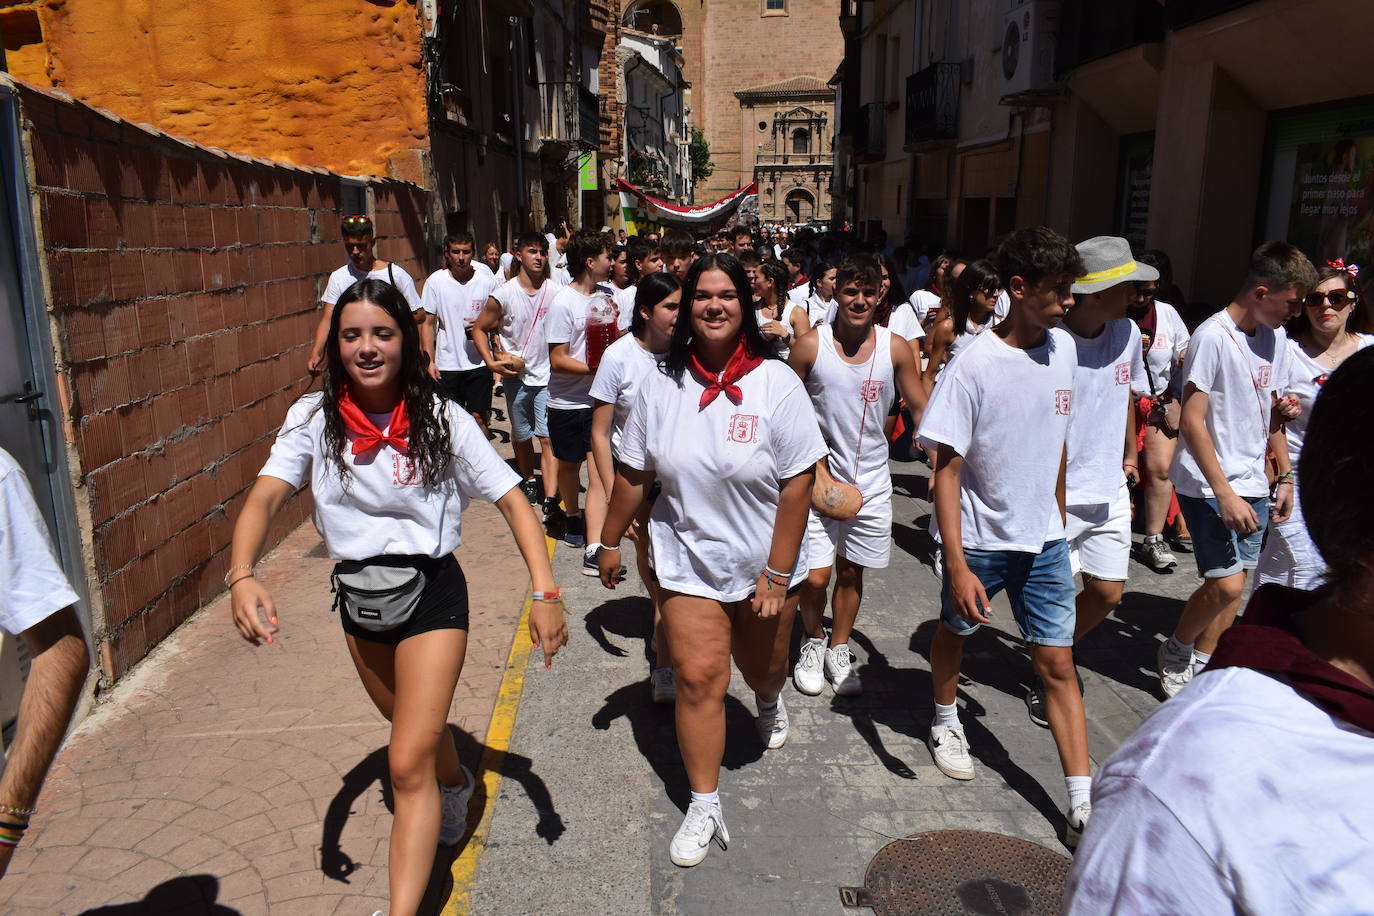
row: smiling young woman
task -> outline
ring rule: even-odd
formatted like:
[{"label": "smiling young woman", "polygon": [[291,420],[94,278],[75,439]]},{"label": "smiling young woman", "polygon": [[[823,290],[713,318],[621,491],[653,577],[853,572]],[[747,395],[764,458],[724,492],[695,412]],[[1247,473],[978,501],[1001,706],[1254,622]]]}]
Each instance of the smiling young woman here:
[{"label": "smiling young woman", "polygon": [[253,572],[274,516],[293,492],[308,483],[314,499],[314,522],[333,560],[338,609],[348,649],[370,699],[393,724],[387,758],[396,806],[389,853],[390,914],[415,914],[429,878],[436,844],[456,844],[465,832],[467,804],[475,785],[472,773],[460,764],[446,721],[465,655],[468,621],[467,583],[453,553],[461,541],[460,517],[470,493],[492,501],[506,518],[530,573],[536,599],[530,615],[530,635],[549,663],[568,636],[539,522],[518,486],[519,478],[492,448],[475,420],[456,403],[440,399],[421,349],[420,333],[405,298],[387,282],[370,279],[356,283],[338,299],[326,340],[322,387],[294,403],[236,522],[228,577],[234,622],[242,637],[255,646],[274,642],[280,631],[278,609]]}]

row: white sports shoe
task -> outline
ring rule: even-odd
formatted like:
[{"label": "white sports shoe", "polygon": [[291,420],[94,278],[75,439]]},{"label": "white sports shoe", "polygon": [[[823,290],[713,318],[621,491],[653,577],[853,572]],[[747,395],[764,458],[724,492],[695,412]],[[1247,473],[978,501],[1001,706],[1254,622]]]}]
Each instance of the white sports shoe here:
[{"label": "white sports shoe", "polygon": [[852,655],[847,643],[825,649],[824,660],[825,677],[831,684],[835,694],[839,696],[854,696],[862,693],[862,682],[852,665]]},{"label": "white sports shoe", "polygon": [[943,553],[941,545],[937,544],[932,555],[932,568],[937,579],[943,580],[944,565],[943,558]]},{"label": "white sports shoe", "polygon": [[973,762],[969,752],[967,739],[961,724],[950,726],[933,726],[928,736],[927,743],[936,766],[946,775],[952,778],[962,780],[972,780],[974,776]]},{"label": "white sports shoe", "polygon": [[728,847],[729,835],[719,806],[694,800],[690,804],[683,822],[670,843],[670,859],[677,866],[690,867],[699,864],[705,857],[713,840],[724,850]]},{"label": "white sports shoe", "polygon": [[475,790],[475,782],[472,772],[460,765],[465,781],[463,785],[458,787],[448,787],[440,784],[441,820],[439,843],[445,846],[452,846],[459,842],[466,830],[469,802]]},{"label": "white sports shoe", "polygon": [[798,660],[793,672],[794,685],[800,693],[811,696],[820,695],[825,682],[823,674],[823,655],[828,654],[825,645],[825,637],[815,638],[806,637],[802,641]]},{"label": "white sports shoe", "polygon": [[1071,849],[1075,849],[1078,845],[1087,823],[1091,816],[1092,808],[1090,802],[1084,802],[1072,808],[1066,815],[1066,821],[1065,844]]},{"label": "white sports shoe", "polygon": [[661,667],[653,669],[651,673],[651,689],[652,699],[654,703],[666,704],[675,702],[677,691],[672,667]]},{"label": "white sports shoe", "polygon": [[789,729],[789,719],[781,694],[777,700],[775,709],[764,713],[762,703],[756,695],[756,704],[760,710],[756,720],[756,725],[761,739],[770,750],[781,748],[787,740]]},{"label": "white sports shoe", "polygon": [[1194,664],[1192,651],[1180,655],[1170,650],[1171,639],[1166,639],[1157,649],[1157,668],[1162,691],[1166,698],[1171,698],[1179,693],[1190,681],[1194,673]]}]

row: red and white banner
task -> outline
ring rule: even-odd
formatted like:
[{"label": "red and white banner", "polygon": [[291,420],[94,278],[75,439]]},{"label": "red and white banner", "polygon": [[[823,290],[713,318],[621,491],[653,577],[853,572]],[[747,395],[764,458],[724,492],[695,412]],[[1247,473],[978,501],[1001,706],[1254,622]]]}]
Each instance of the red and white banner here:
[{"label": "red and white banner", "polygon": [[740,188],[714,203],[698,206],[686,206],[670,203],[651,196],[622,179],[618,179],[618,187],[621,192],[639,198],[650,212],[651,218],[666,224],[689,225],[698,225],[724,219],[747,197],[757,193],[757,187],[754,183]]}]

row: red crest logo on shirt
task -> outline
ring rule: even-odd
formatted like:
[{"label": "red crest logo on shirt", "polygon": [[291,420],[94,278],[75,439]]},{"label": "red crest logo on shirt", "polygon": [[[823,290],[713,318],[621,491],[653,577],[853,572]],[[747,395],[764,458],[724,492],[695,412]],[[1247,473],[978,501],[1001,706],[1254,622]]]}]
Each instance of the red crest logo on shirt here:
[{"label": "red crest logo on shirt", "polygon": [[728,439],[733,442],[750,444],[755,439],[758,419],[757,415],[746,415],[736,414],[731,416],[728,428]]},{"label": "red crest logo on shirt", "polygon": [[418,468],[408,455],[393,454],[393,484],[397,486],[419,486],[423,482]]},{"label": "red crest logo on shirt", "polygon": [[1259,387],[1269,387],[1271,380],[1271,372],[1272,368],[1270,364],[1264,364],[1259,367],[1257,377]]},{"label": "red crest logo on shirt", "polygon": [[1060,389],[1055,392],[1055,406],[1056,414],[1062,416],[1068,416],[1070,413],[1072,394],[1072,389]]},{"label": "red crest logo on shirt", "polygon": [[1129,384],[1130,378],[1130,364],[1122,362],[1116,365],[1115,370],[1116,384],[1120,385],[1125,384]]},{"label": "red crest logo on shirt", "polygon": [[874,403],[878,401],[885,386],[885,380],[874,381],[870,379],[862,383],[860,391],[862,400],[867,403]]},{"label": "red crest logo on shirt", "polygon": [[1314,378],[1313,381],[1316,387],[1320,388],[1325,384],[1329,377],[1329,373],[1322,373],[1322,374]]}]

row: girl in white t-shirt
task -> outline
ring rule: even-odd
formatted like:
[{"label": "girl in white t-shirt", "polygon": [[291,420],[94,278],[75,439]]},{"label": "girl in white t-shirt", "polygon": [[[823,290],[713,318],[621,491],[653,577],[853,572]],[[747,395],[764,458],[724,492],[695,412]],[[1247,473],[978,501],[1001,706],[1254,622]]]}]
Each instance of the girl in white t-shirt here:
[{"label": "girl in white t-shirt", "polygon": [[717,786],[725,739],[725,700],[732,657],[757,697],[759,737],[772,749],[783,746],[789,723],[780,696],[786,677],[790,636],[799,587],[808,573],[801,551],[816,461],[827,453],[809,397],[797,376],[771,353],[757,326],[747,276],[737,258],[718,252],[699,259],[685,276],[683,307],[661,369],[647,374],[619,440],[620,464],[602,537],[601,579],[614,588],[620,541],[655,481],[663,490],[651,513],[649,531],[677,685],[676,726],[693,799],[669,850],[673,863],[687,867],[701,862],[713,840],[724,846],[729,838],[721,812]]},{"label": "girl in white t-shirt", "polygon": [[436,843],[455,844],[466,829],[466,809],[474,787],[473,774],[461,765],[445,723],[467,648],[467,585],[452,551],[460,544],[460,516],[469,494],[493,501],[506,519],[528,566],[534,589],[529,635],[549,663],[568,636],[539,521],[518,487],[519,478],[496,453],[472,417],[455,404],[439,398],[436,384],[426,371],[418,329],[405,299],[387,281],[363,280],[348,289],[337,302],[326,337],[322,390],[305,395],[293,405],[236,522],[228,577],[234,624],[252,645],[273,641],[279,630],[276,603],[252,573],[275,514],[299,487],[311,485],[315,524],[341,576],[362,568],[401,568],[424,582],[408,617],[385,630],[377,609],[337,602],[348,649],[369,697],[393,724],[388,757],[395,807],[389,854],[390,914],[415,914],[430,876]]},{"label": "girl in white t-shirt", "polygon": [[[657,371],[659,360],[666,351],[677,318],[681,295],[681,283],[669,273],[655,273],[642,278],[637,288],[628,334],[621,337],[604,352],[590,391],[593,402],[591,438],[596,467],[601,475],[605,494],[612,492],[615,476],[615,460],[623,428],[646,374]],[[650,559],[647,533],[648,517],[653,501],[650,497],[635,518],[635,551],[638,571],[654,606],[654,664],[650,680],[654,702],[672,702],[676,693],[666,638],[663,631],[657,585]]]},{"label": "girl in white t-shirt", "polygon": [[923,374],[923,382],[928,393],[933,391],[939,371],[952,358],[959,348],[983,330],[992,314],[995,302],[1001,287],[1001,281],[991,260],[980,259],[965,266],[954,281],[948,299],[948,314],[938,320],[932,325],[926,344],[928,359]]},{"label": "girl in white t-shirt", "polygon": [[[1359,266],[1333,261],[1319,271],[1320,284],[1305,298],[1303,312],[1287,325],[1286,345],[1290,359],[1289,382],[1285,395],[1297,399],[1302,413],[1286,422],[1290,468],[1297,469],[1314,402],[1330,374],[1351,355],[1374,343],[1374,336],[1350,332],[1347,325],[1358,298],[1355,278]],[[1299,485],[1295,490],[1293,509],[1288,519],[1271,525],[1256,570],[1256,584],[1277,583],[1304,590],[1316,589],[1325,579],[1327,565],[1308,533],[1302,512]]]}]

